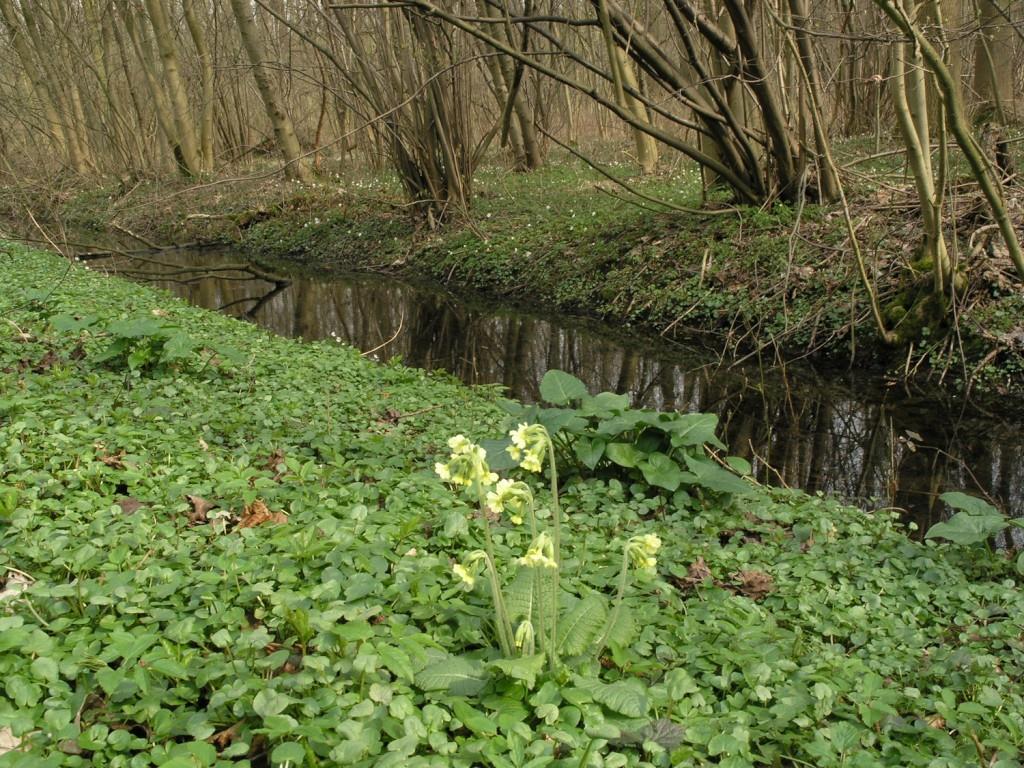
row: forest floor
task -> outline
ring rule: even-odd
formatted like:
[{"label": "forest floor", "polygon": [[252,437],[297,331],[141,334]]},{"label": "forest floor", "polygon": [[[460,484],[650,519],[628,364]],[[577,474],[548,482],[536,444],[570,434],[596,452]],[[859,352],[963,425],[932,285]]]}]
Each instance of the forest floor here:
[{"label": "forest floor", "polygon": [[[394,180],[383,174],[325,174],[318,183],[302,186],[264,178],[197,183],[153,181],[115,188],[48,190],[41,196],[0,194],[0,207],[15,217],[28,201],[42,219],[62,222],[77,238],[93,230],[116,234],[129,247],[140,247],[127,233],[155,243],[234,243],[247,255],[279,269],[314,272],[370,271],[430,278],[456,291],[469,291],[551,312],[585,315],[655,335],[696,340],[726,354],[754,355],[763,360],[811,359],[884,370],[891,378],[927,380],[952,390],[997,396],[1024,391],[1024,299],[1009,261],[996,243],[982,249],[971,237],[984,220],[980,196],[966,185],[950,195],[949,234],[968,288],[941,322],[920,310],[932,284],[929,265],[918,262],[917,202],[891,157],[850,168],[850,191],[858,238],[873,273],[886,321],[905,337],[897,349],[881,345],[862,287],[841,211],[835,207],[775,205],[766,209],[736,208],[720,203],[707,215],[668,210],[666,206],[701,207],[698,171],[686,167],[646,178],[632,177],[629,166],[608,167],[645,197],[635,197],[576,160],[562,160],[526,175],[499,167],[485,167],[476,175],[472,211],[453,211],[447,224],[434,230],[409,214]],[[1024,194],[1011,207],[1024,210]]]},{"label": "forest floor", "polygon": [[[344,345],[277,338],[257,327],[189,306],[166,293],[98,274],[53,255],[8,244],[0,249],[0,651],[0,767],[40,766],[470,766],[523,767],[716,765],[919,766],[1015,765],[1024,744],[1024,591],[1011,559],[985,548],[911,541],[886,512],[871,514],[797,491],[765,488],[733,475],[707,483],[691,477],[672,495],[627,466],[601,476],[562,466],[561,648],[568,665],[549,672],[542,657],[501,658],[495,649],[490,594],[482,576],[467,590],[451,567],[485,544],[480,512],[436,476],[449,436],[498,437],[505,419],[493,388],[466,388],[444,375],[371,362]],[[512,594],[526,567],[512,565],[531,543],[523,525],[489,513],[498,578]],[[659,535],[657,558],[626,580],[624,608],[607,618],[604,652],[594,648],[630,537]],[[576,420],[611,428],[601,415],[617,398],[570,395],[581,403]],[[541,477],[513,469],[535,494],[543,527],[554,502]],[[665,416],[628,411],[628,420],[661,425]],[[703,458],[708,435],[683,444]],[[656,474],[672,475],[673,460],[664,458]]]}]

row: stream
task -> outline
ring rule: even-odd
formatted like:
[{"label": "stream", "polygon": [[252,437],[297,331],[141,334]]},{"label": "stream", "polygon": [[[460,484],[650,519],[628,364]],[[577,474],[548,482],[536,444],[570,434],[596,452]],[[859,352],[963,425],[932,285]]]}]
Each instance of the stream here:
[{"label": "stream", "polygon": [[458,298],[438,288],[369,274],[324,278],[271,278],[232,268],[245,260],[229,252],[167,252],[142,261],[119,258],[94,261],[89,266],[160,286],[196,305],[252,321],[280,335],[311,340],[338,338],[382,361],[397,357],[406,365],[448,371],[468,384],[501,384],[511,397],[530,402],[539,398],[538,385],[547,369],[561,369],[578,376],[593,392],[607,390],[630,395],[635,405],[665,410],[714,412],[720,417],[720,436],[733,453],[751,461],[760,480],[825,493],[872,507],[896,507],[922,531],[946,515],[938,494],[955,489],[986,496],[1011,515],[1024,516],[1024,425],[950,404],[936,393],[916,394],[888,385],[877,374],[817,370],[807,365],[760,367],[755,363],[723,360],[705,350],[641,336],[625,336],[599,324],[562,317],[547,317],[496,304]]}]

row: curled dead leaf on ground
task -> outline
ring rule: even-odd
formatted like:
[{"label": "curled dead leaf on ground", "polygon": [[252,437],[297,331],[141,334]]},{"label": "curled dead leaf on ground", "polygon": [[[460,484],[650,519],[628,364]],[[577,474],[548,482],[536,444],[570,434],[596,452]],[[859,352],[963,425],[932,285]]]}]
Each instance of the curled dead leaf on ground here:
[{"label": "curled dead leaf on ground", "polygon": [[257,500],[250,505],[245,506],[243,514],[236,527],[237,529],[255,527],[266,523],[275,524],[283,524],[288,522],[288,517],[285,513],[278,511],[271,511],[262,500]]},{"label": "curled dead leaf on ground", "polygon": [[216,503],[207,500],[197,495],[187,495],[186,498],[191,505],[191,509],[187,514],[190,525],[196,525],[208,522],[208,512],[218,506]]},{"label": "curled dead leaf on ground", "polygon": [[124,450],[121,450],[114,454],[99,456],[99,460],[106,465],[114,469],[124,469],[125,465],[123,460],[126,454]]}]

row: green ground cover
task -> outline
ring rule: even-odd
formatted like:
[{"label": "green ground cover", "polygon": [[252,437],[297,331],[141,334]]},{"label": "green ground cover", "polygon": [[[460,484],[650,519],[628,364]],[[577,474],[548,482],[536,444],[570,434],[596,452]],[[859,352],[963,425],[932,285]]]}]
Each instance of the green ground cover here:
[{"label": "green ground cover", "polygon": [[[499,438],[505,417],[494,389],[468,389],[443,376],[368,361],[343,345],[282,340],[249,325],[189,307],[167,295],[71,266],[54,256],[9,245],[0,254],[0,731],[0,744],[21,744],[0,757],[0,766],[216,766],[588,766],[1017,766],[1024,741],[1024,599],[1012,561],[990,550],[913,542],[883,513],[872,515],[798,492],[758,488],[734,477],[701,480],[650,452],[609,468],[594,452],[595,437],[561,465],[563,532],[560,606],[566,617],[616,590],[626,541],[653,533],[662,541],[654,569],[634,574],[610,635],[565,646],[556,669],[499,654],[486,579],[467,590],[452,568],[486,543],[479,511],[434,473],[452,435]],[[500,581],[511,591],[531,542],[525,526],[494,518],[491,543]],[[553,500],[541,476],[511,469],[509,475],[530,484],[544,526]],[[570,411],[564,424],[578,442],[588,420],[607,425],[595,407],[585,419]]]}]

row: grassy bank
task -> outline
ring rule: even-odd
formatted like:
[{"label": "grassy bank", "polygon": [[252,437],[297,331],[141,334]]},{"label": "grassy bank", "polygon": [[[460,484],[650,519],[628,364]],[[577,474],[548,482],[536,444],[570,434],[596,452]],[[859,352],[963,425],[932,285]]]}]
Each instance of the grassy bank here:
[{"label": "grassy bank", "polygon": [[[47,254],[11,247],[0,253],[0,437],[0,743],[22,747],[0,756],[0,766],[422,765],[491,766],[918,766],[1015,765],[1024,743],[1022,596],[1014,569],[1001,554],[910,542],[890,520],[795,492],[675,475],[676,493],[661,492],[674,470],[594,474],[562,465],[564,526],[561,587],[564,637],[586,623],[578,610],[616,592],[625,541],[653,533],[664,541],[653,568],[631,574],[612,631],[597,650],[592,638],[551,672],[532,658],[500,659],[485,578],[466,590],[451,568],[486,543],[475,508],[434,474],[449,436],[497,437],[504,417],[491,390],[474,390],[416,370],[375,365],[336,343],[301,344],[180,303],[165,294],[90,273]],[[529,568],[512,564],[531,544],[525,529],[503,518],[491,520],[493,557],[506,590]],[[539,475],[510,471],[531,486],[544,527],[554,501]]]},{"label": "grassy bank", "polygon": [[[927,265],[915,262],[919,235],[912,197],[866,184],[854,196],[859,238],[878,282],[878,291],[887,319],[906,338],[895,350],[879,343],[839,211],[817,208],[728,209],[706,216],[630,204],[619,189],[582,164],[564,161],[530,174],[512,174],[497,167],[479,172],[471,218],[456,215],[447,227],[432,232],[411,218],[395,185],[386,176],[333,177],[303,188],[269,181],[184,187],[164,182],[138,185],[129,190],[68,191],[55,206],[74,229],[117,227],[160,242],[226,241],[236,243],[248,254],[281,266],[320,274],[334,270],[368,270],[426,277],[448,285],[551,311],[582,314],[654,334],[695,339],[731,353],[759,353],[764,359],[804,357],[878,367],[896,378],[930,379],[954,390],[1004,394],[1024,388],[1024,297],[1007,276],[1012,272],[1007,259],[982,253],[962,260],[969,290],[959,301],[954,322],[936,323],[917,312],[930,280]],[[699,206],[699,181],[693,169],[632,181],[642,194],[679,206]],[[972,232],[970,221],[956,221],[957,231]],[[965,220],[978,213],[968,205]]]}]

